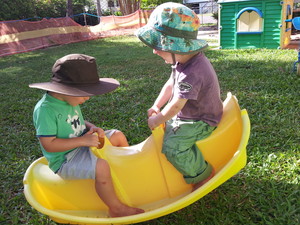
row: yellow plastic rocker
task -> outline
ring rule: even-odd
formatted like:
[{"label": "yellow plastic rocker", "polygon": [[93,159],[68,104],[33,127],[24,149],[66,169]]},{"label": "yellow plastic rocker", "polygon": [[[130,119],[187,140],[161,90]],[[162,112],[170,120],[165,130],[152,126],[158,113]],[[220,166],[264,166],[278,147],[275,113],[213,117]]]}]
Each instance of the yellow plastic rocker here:
[{"label": "yellow plastic rocker", "polygon": [[141,143],[130,147],[113,147],[107,139],[101,149],[93,148],[92,151],[98,156],[107,160],[110,165],[114,183],[119,198],[128,205],[144,209],[145,213],[130,216],[114,218],[109,218],[106,205],[99,199],[94,187],[94,180],[64,180],[50,170],[44,157],[37,160],[30,165],[26,172],[23,180],[25,197],[32,207],[59,223],[80,224],[131,224],[158,218],[183,208],[198,200],[213,190],[240,171],[246,164],[246,147],[250,133],[250,122],[246,109],[241,110],[236,97],[228,93],[226,99],[223,104],[224,112],[222,119],[218,127],[210,137],[197,142],[205,157],[213,166],[216,171],[215,176],[202,186],[192,193],[192,185],[186,184],[182,176],[167,160],[161,152],[164,130],[160,126],[154,130],[151,136]]}]

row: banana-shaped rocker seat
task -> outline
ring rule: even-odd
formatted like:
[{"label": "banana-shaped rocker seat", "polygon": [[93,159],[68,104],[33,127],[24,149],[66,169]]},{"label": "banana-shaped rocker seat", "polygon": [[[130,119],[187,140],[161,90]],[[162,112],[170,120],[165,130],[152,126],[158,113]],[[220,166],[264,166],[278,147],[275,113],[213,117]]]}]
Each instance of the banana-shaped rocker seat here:
[{"label": "banana-shaped rocker seat", "polygon": [[26,172],[23,180],[25,197],[32,207],[59,223],[82,224],[131,224],[149,220],[171,213],[187,206],[198,200],[216,188],[241,170],[246,164],[246,147],[250,133],[250,121],[246,110],[241,110],[235,97],[228,93],[224,104],[224,113],[218,128],[207,138],[196,143],[202,151],[206,160],[212,164],[216,171],[215,176],[205,184],[193,192],[191,185],[185,183],[182,176],[167,160],[161,151],[164,132],[163,128],[156,128],[150,137],[141,143],[130,147],[113,147],[107,139],[101,149],[93,148],[92,150],[96,155],[105,159],[109,162],[116,191],[120,199],[128,205],[144,209],[145,213],[130,216],[114,218],[108,217],[107,208],[101,201],[96,193],[94,186],[94,180],[64,180],[50,170],[44,157],[37,160],[30,165]]}]

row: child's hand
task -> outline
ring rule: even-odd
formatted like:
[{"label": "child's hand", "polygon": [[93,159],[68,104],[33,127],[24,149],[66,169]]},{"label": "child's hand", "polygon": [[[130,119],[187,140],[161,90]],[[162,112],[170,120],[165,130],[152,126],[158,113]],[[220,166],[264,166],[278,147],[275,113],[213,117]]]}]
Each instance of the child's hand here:
[{"label": "child's hand", "polygon": [[100,138],[104,138],[105,137],[105,133],[103,129],[95,126],[92,126],[88,132],[86,132],[90,134],[97,133]]},{"label": "child's hand", "polygon": [[[99,140],[99,138],[103,138],[102,139],[105,137],[105,133],[104,130],[98,127],[94,126],[92,126],[88,132],[84,135],[82,136],[84,137],[87,144],[86,145],[86,146],[93,147],[98,147],[100,143]],[[95,135],[96,132],[99,135]]]},{"label": "child's hand", "polygon": [[93,147],[97,147],[99,144],[99,139],[98,135],[96,135],[92,133],[90,131],[88,132],[81,137],[84,142],[83,146]]},{"label": "child's hand", "polygon": [[150,117],[154,114],[158,114],[160,111],[160,110],[157,106],[153,105],[150,109],[148,109],[147,113],[148,117]]},{"label": "child's hand", "polygon": [[155,116],[150,116],[148,119],[148,127],[152,130],[160,125],[159,122],[157,125],[157,116],[153,115]]}]

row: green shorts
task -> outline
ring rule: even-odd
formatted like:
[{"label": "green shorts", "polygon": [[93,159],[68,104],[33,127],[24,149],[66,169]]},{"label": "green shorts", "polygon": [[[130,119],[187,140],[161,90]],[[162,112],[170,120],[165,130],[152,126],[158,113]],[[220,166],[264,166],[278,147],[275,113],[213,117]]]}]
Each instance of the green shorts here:
[{"label": "green shorts", "polygon": [[211,174],[213,167],[207,162],[206,162],[200,150],[196,145],[196,141],[207,138],[212,132],[215,128],[202,121],[181,120],[171,119],[166,124],[166,128],[162,152],[165,154],[169,162],[182,174],[187,184],[197,183],[207,178]]}]

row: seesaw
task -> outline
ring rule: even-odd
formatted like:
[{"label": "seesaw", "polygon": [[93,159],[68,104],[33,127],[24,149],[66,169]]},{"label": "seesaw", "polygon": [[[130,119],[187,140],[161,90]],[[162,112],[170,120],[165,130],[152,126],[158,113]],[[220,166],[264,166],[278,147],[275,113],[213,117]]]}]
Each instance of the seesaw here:
[{"label": "seesaw", "polygon": [[164,130],[160,127],[155,129],[150,137],[141,143],[133,146],[123,148],[110,146],[109,140],[105,140],[104,146],[100,149],[95,148],[91,149],[95,154],[109,161],[116,190],[121,200],[128,205],[143,208],[146,213],[126,217],[112,218],[108,217],[107,208],[98,197],[94,189],[94,180],[63,180],[48,168],[46,159],[42,157],[31,164],[27,170],[23,179],[25,197],[32,207],[59,223],[82,224],[131,224],[158,218],[183,208],[198,200],[219,186],[240,171],[246,164],[246,147],[250,133],[250,122],[246,109],[241,111],[236,98],[229,93],[224,103],[224,113],[220,124],[209,138],[196,142],[205,157],[215,167],[216,173],[211,180],[195,191],[191,193],[192,187],[184,182],[182,175],[178,173],[161,152]]}]

